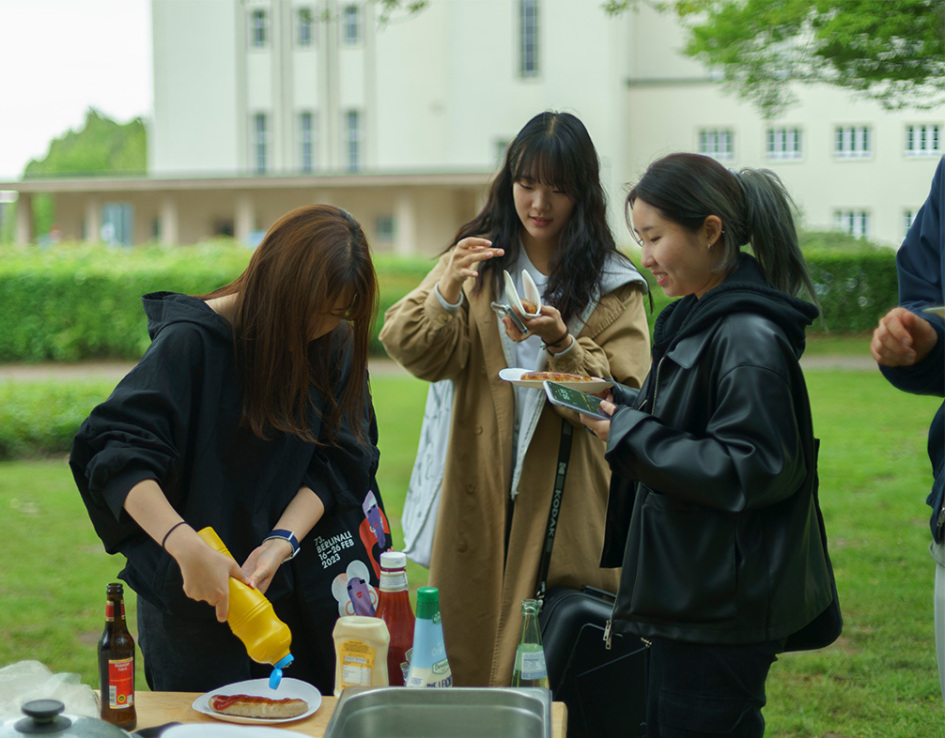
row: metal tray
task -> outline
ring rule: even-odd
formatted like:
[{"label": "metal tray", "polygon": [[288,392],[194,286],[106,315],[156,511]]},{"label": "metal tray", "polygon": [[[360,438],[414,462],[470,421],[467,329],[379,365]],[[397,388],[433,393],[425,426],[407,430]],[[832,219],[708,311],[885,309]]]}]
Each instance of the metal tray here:
[{"label": "metal tray", "polygon": [[325,738],[496,738],[502,736],[514,736],[518,738],[552,738],[550,690],[539,688],[432,688],[421,689],[398,687],[365,688],[357,687],[344,689],[327,727]]}]

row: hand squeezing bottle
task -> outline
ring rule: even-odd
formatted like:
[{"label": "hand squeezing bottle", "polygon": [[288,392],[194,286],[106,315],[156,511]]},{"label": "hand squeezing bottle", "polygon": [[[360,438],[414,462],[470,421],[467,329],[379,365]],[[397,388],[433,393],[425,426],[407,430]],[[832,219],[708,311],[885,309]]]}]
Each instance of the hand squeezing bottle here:
[{"label": "hand squeezing bottle", "polygon": [[[279,619],[269,601],[261,592],[232,577],[229,580],[229,609],[227,621],[232,631],[244,644],[251,659],[259,663],[268,663],[274,666],[268,683],[272,689],[277,689],[283,676],[282,670],[292,662],[293,658],[290,652],[291,633],[287,625]],[[211,527],[205,527],[198,533],[213,549],[233,558],[221,539]]]}]

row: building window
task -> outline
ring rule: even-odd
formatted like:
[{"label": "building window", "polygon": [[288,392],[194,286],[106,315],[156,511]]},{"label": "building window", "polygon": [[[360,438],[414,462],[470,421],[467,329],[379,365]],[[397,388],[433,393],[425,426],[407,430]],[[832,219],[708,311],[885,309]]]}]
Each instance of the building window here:
[{"label": "building window", "polygon": [[250,35],[251,46],[258,48],[266,47],[268,43],[268,12],[264,9],[255,9],[251,12]]},{"label": "building window", "polygon": [[731,130],[725,129],[704,129],[699,132],[699,153],[710,156],[719,160],[729,160],[733,159],[733,135]]},{"label": "building window", "polygon": [[906,127],[906,156],[937,156],[942,153],[941,140],[941,126],[936,125],[910,125]]},{"label": "building window", "polygon": [[538,25],[538,0],[520,0],[520,73],[522,77],[532,77],[537,75],[539,71],[538,54],[539,50]]},{"label": "building window", "polygon": [[801,158],[802,151],[801,140],[801,131],[797,128],[772,128],[767,131],[767,159],[772,160],[796,160]]},{"label": "building window", "polygon": [[835,131],[835,156],[839,158],[865,158],[871,156],[871,129],[867,126],[836,126]]},{"label": "building window", "polygon": [[376,220],[376,238],[378,241],[391,242],[395,239],[396,231],[395,220],[392,215],[379,215]]},{"label": "building window", "polygon": [[298,138],[299,170],[303,172],[313,172],[317,167],[317,119],[312,111],[305,111],[298,114]]},{"label": "building window", "polygon": [[835,211],[834,215],[835,227],[839,230],[858,238],[868,238],[870,233],[870,214],[865,211],[846,210],[844,211]]},{"label": "building window", "polygon": [[362,165],[361,158],[361,115],[359,111],[355,110],[350,110],[345,113],[344,142],[346,157],[346,166],[349,171],[356,171],[360,169]]},{"label": "building window", "polygon": [[346,5],[343,11],[342,30],[342,39],[344,44],[349,45],[355,45],[361,43],[361,17],[360,8],[356,5]]},{"label": "building window", "polygon": [[268,116],[264,113],[258,113],[253,116],[253,170],[257,173],[265,173],[267,169],[268,141]]},{"label": "building window", "polygon": [[315,37],[314,32],[315,27],[314,20],[314,14],[311,8],[307,7],[299,7],[296,13],[296,42],[299,47],[308,47],[313,45]]}]

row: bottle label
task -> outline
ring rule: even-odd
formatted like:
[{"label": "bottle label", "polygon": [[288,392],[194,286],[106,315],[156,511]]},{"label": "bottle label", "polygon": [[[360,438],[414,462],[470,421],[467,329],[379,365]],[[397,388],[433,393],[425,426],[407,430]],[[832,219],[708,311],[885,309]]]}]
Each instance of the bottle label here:
[{"label": "bottle label", "polygon": [[406,684],[407,687],[450,687],[452,684],[452,678],[451,671],[447,658],[435,663],[429,668],[424,668],[415,666],[411,667]]},{"label": "bottle label", "polygon": [[108,665],[108,700],[110,709],[123,709],[132,707],[134,703],[134,657],[125,659],[109,660]]},{"label": "bottle label", "polygon": [[386,591],[402,591],[408,589],[406,571],[402,570],[382,570],[379,581],[379,589]]},{"label": "bottle label", "polygon": [[412,652],[412,648],[408,648],[405,652],[404,659],[400,664],[400,668],[403,674],[403,681],[405,685],[408,679],[411,656]]},{"label": "bottle label", "polygon": [[524,680],[533,680],[542,679],[547,677],[547,670],[543,650],[535,652],[519,652],[520,660],[521,678]]},{"label": "bottle label", "polygon": [[368,644],[357,640],[348,640],[339,645],[339,658],[341,662],[341,682],[340,689],[350,686],[373,686],[372,678],[375,658],[375,649]]},{"label": "bottle label", "polygon": [[[114,602],[110,600],[106,600],[106,605],[105,618],[106,622],[111,622],[115,621],[115,611]],[[125,618],[124,602],[122,600],[120,611],[121,619]]]}]

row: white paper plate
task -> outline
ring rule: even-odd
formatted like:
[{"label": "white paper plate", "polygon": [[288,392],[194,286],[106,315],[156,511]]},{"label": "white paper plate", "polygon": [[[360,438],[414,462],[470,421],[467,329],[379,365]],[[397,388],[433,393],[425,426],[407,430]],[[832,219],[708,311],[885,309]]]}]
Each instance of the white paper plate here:
[{"label": "white paper plate", "polygon": [[932,307],[924,308],[924,312],[930,313],[942,318],[945,319],[945,306],[936,306]]},{"label": "white paper plate", "polygon": [[[296,679],[282,678],[279,689],[273,691],[269,686],[268,679],[262,678],[239,682],[224,686],[200,696],[191,704],[194,710],[222,721],[250,725],[284,724],[301,720],[314,714],[321,704],[322,697],[317,688],[310,684]],[[305,700],[310,708],[301,715],[292,718],[276,719],[262,719],[241,717],[219,713],[213,710],[209,704],[211,698],[217,695],[234,695],[237,694],[266,697],[274,699],[295,698]]]},{"label": "white paper plate", "polygon": [[[518,386],[533,388],[542,389],[543,385],[543,381],[539,380],[522,380],[520,376],[532,370],[520,368],[506,368],[499,371],[499,378]],[[590,381],[560,381],[559,384],[591,394],[595,394],[603,391],[613,386],[613,382],[606,380],[594,380]]]}]

